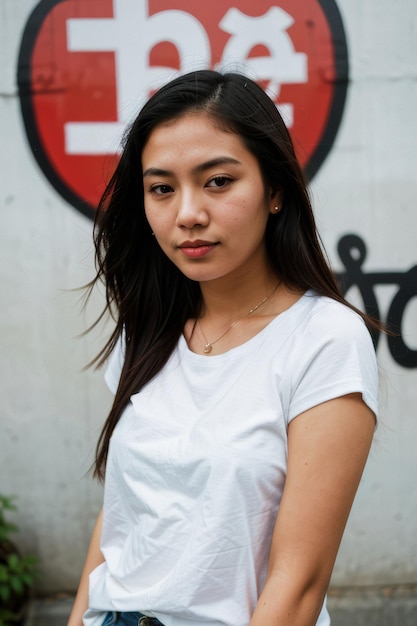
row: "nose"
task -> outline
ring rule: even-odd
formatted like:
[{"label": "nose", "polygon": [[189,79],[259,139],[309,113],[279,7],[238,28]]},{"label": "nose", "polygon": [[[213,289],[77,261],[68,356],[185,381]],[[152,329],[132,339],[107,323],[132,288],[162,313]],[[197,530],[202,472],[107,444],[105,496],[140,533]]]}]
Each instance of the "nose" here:
[{"label": "nose", "polygon": [[177,217],[176,221],[179,228],[191,229],[197,226],[207,226],[209,219],[209,217],[206,205],[204,199],[200,193],[187,190],[184,190],[178,198]]}]

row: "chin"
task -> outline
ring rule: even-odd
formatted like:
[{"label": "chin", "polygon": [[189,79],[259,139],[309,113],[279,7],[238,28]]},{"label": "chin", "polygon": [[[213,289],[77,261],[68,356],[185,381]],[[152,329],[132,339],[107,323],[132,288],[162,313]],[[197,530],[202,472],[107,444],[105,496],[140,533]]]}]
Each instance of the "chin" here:
[{"label": "chin", "polygon": [[221,272],[205,271],[201,268],[185,268],[177,266],[180,271],[189,279],[196,282],[207,282],[215,280],[220,279],[225,275],[224,271]]}]

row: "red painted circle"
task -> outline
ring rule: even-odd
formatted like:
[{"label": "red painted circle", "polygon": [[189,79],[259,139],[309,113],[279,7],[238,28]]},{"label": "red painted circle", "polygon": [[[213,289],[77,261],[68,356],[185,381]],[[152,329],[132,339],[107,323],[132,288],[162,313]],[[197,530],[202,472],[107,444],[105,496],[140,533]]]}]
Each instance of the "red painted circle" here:
[{"label": "red painted circle", "polygon": [[[113,0],[51,0],[40,3],[29,19],[23,38],[19,61],[18,78],[24,120],[28,136],[36,158],[50,181],[59,192],[76,207],[88,215],[92,214],[117,159],[117,154],[67,154],[63,127],[69,122],[117,122],[116,64],[114,51],[68,51],[67,46],[67,19],[113,18]],[[293,22],[284,33],[296,53],[304,53],[306,61],[306,82],[283,83],[278,94],[277,104],[289,103],[293,108],[293,123],[290,129],[301,164],[313,175],[328,152],[335,135],[343,107],[347,77],[347,58],[343,28],[335,2],[312,0],[297,3],[292,0],[256,0],[236,0],[232,1],[212,0],[208,3],[191,0],[137,0],[150,16],[174,9],[193,16],[206,32],[210,46],[212,68],[219,63],[232,36],[219,26],[227,11],[233,8],[246,16],[246,24],[250,25],[249,18],[260,18],[273,7],[283,10]],[[150,52],[147,66],[179,69],[180,56],[173,42],[156,42]],[[248,60],[271,56],[271,41],[253,41],[249,27],[247,32],[238,33],[241,41],[246,40]],[[271,86],[271,81],[267,78],[259,82],[268,90]],[[273,61],[284,67],[287,60],[284,54],[281,65],[279,55]],[[143,81],[147,78],[139,74],[131,80]],[[103,48],[112,47],[103,37]]]}]

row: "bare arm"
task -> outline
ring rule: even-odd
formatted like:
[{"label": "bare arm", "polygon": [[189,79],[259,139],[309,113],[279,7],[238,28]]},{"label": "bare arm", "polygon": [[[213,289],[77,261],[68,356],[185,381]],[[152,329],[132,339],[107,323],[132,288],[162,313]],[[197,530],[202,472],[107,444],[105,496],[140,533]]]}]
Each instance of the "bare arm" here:
[{"label": "bare arm", "polygon": [[71,613],[68,621],[67,626],[82,626],[83,622],[82,617],[88,607],[88,592],[89,574],[105,560],[100,549],[100,543],[102,528],[102,509],[99,514],[93,531],[91,540],[81,577],[77,593]]},{"label": "bare arm", "polygon": [[272,539],[269,570],[265,586],[251,620],[250,626],[315,626],[326,594],[335,560],[345,526],[370,448],[375,422],[373,413],[363,402],[360,394],[351,394],[322,404],[300,415],[290,423],[288,435],[288,469],[286,483]]}]

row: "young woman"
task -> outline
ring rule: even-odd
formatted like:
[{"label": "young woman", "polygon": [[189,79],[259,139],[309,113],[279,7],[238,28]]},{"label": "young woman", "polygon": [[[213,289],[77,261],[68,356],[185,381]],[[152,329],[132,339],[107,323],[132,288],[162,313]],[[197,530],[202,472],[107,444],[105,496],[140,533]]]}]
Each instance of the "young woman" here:
[{"label": "young woman", "polygon": [[362,318],[342,299],[321,249],[305,184],[288,132],[274,104],[257,84],[241,75],[199,70],[170,82],[153,96],[138,115],[127,136],[120,161],[101,202],[96,223],[97,278],[106,284],[107,308],[115,316],[115,329],[97,361],[109,360],[106,379],[116,397],[97,446],[96,475],[105,479],[104,505],[96,525],[69,625],[160,624],[167,626],[325,626],[330,624],[325,597],[338,547],[371,444],[376,416],[377,371],[372,341]]}]

